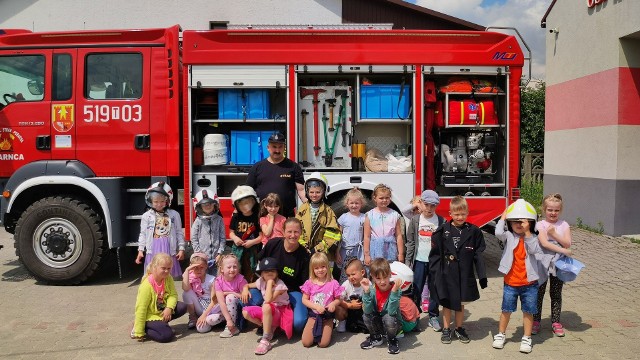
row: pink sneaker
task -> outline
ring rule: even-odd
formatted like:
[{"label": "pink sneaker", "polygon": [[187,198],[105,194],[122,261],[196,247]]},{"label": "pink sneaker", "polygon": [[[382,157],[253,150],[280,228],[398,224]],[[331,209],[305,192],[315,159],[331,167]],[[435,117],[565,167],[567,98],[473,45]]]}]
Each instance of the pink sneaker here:
[{"label": "pink sneaker", "polygon": [[565,335],[565,333],[563,327],[560,323],[553,323],[552,326],[552,330],[555,336],[562,337],[566,336]]},{"label": "pink sneaker", "polygon": [[267,353],[272,347],[271,343],[265,339],[261,339],[255,351],[255,354],[259,355],[263,355]]},{"label": "pink sneaker", "polygon": [[421,303],[421,309],[423,313],[427,313],[429,308],[429,299],[423,299]]},{"label": "pink sneaker", "polygon": [[540,327],[540,322],[536,321],[533,322],[532,331],[532,335],[535,335],[539,333],[540,331],[541,325]]}]

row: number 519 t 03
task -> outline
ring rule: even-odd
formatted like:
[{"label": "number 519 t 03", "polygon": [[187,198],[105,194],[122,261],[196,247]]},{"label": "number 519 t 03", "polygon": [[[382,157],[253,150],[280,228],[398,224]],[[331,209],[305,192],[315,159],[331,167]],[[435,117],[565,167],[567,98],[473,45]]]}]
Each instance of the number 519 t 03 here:
[{"label": "number 519 t 03", "polygon": [[134,105],[126,104],[124,105],[116,106],[108,105],[85,105],[83,111],[84,121],[88,123],[95,122],[107,122],[120,120],[124,122],[140,122],[142,119],[142,105]]}]

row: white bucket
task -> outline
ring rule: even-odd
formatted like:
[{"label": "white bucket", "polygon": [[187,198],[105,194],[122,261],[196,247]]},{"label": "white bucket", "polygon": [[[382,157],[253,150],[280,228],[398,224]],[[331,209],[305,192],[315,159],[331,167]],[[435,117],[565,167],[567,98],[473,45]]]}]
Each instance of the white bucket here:
[{"label": "white bucket", "polygon": [[222,148],[224,149],[203,150],[204,156],[204,165],[222,165],[228,163],[227,156],[227,148]]},{"label": "white bucket", "polygon": [[204,153],[204,165],[222,165],[228,163],[227,152],[227,135],[221,134],[209,134],[204,137],[203,155]]},{"label": "white bucket", "polygon": [[227,135],[223,134],[207,134],[204,138],[203,150],[208,150],[226,148],[228,141]]}]

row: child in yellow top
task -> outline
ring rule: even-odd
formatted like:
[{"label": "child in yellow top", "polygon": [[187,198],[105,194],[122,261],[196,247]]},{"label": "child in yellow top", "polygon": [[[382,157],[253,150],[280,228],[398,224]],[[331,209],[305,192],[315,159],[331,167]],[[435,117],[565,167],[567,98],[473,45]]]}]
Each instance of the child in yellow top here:
[{"label": "child in yellow top", "polygon": [[140,340],[144,339],[145,336],[150,339],[162,343],[171,341],[174,336],[173,332],[168,324],[169,321],[180,317],[186,313],[186,305],[178,300],[176,289],[173,279],[170,275],[173,261],[170,255],[166,253],[157,253],[153,257],[147,269],[147,273],[143,278],[138,291],[135,308],[135,316],[134,327],[131,332],[131,338]]}]

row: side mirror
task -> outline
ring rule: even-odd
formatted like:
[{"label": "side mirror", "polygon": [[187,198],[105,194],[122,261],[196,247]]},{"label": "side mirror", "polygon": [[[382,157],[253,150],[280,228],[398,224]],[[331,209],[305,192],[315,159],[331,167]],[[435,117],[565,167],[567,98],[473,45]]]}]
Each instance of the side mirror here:
[{"label": "side mirror", "polygon": [[29,80],[27,85],[29,92],[33,95],[42,95],[43,93],[44,83],[36,80]]}]

